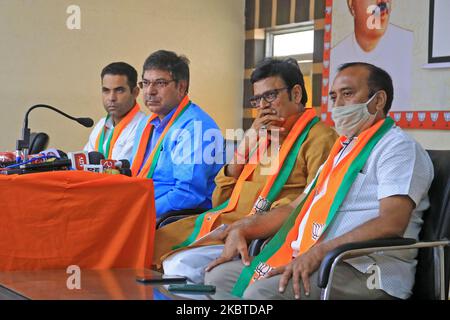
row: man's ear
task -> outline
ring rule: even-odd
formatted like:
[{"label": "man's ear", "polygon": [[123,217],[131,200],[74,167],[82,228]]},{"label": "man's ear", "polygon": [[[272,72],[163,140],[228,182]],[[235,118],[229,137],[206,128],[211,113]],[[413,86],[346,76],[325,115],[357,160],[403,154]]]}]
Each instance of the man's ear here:
[{"label": "man's ear", "polygon": [[132,91],[132,95],[135,99],[139,96],[140,90],[138,86],[136,86]]},{"label": "man's ear", "polygon": [[297,104],[300,104],[303,96],[301,86],[297,84],[291,89],[291,93],[293,101]]},{"label": "man's ear", "polygon": [[377,95],[375,99],[375,107],[378,112],[383,112],[387,102],[387,93],[383,90],[377,94]]},{"label": "man's ear", "polygon": [[178,91],[181,97],[182,96],[183,96],[187,94],[187,81],[185,80],[179,80],[178,83]]},{"label": "man's ear", "polygon": [[347,4],[351,15],[354,16],[355,16],[355,12],[353,6],[353,0],[347,0]]}]

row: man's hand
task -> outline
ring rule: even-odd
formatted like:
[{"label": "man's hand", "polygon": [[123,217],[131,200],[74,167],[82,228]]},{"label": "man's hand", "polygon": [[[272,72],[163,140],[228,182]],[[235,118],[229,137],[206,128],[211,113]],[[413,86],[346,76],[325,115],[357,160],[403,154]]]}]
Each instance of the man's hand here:
[{"label": "man's hand", "polygon": [[[277,111],[269,106],[262,108],[258,108],[259,112],[250,129],[246,131],[243,139],[237,148],[233,161],[225,166],[225,176],[233,177],[237,180],[248,160],[249,153],[255,148],[258,143],[260,135],[264,135],[267,136],[268,132],[278,132],[279,137],[281,132],[286,132],[285,128],[281,126],[284,123],[285,119],[277,115]],[[268,146],[259,145],[260,148],[264,148]],[[278,135],[274,134],[275,138]]]},{"label": "man's hand", "polygon": [[268,107],[263,108],[258,110],[260,110],[258,114],[251,127],[251,128],[257,132],[262,129],[265,129],[269,131],[274,131],[278,130],[280,131],[284,131],[284,128],[280,126],[285,120],[284,118],[278,116],[275,109]]},{"label": "man's hand", "polygon": [[224,249],[220,257],[213,261],[206,267],[205,271],[208,272],[218,265],[226,262],[230,261],[239,254],[241,255],[243,264],[247,266],[250,264],[250,260],[248,256],[248,250],[247,241],[241,228],[235,228],[231,229],[227,236]]},{"label": "man's hand", "polygon": [[310,291],[310,283],[309,279],[311,274],[315,272],[319,267],[325,255],[325,254],[319,244],[312,247],[305,253],[296,258],[287,265],[274,269],[266,277],[271,277],[282,273],[279,283],[279,291],[283,293],[291,277],[293,281],[293,288],[296,299],[300,299],[300,279],[302,282],[304,287],[305,295],[308,296]]}]

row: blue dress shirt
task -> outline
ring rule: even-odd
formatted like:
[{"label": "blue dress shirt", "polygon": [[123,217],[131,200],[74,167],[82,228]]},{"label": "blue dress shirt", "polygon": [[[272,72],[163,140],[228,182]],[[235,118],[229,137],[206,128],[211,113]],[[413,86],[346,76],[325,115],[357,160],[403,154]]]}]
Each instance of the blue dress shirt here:
[{"label": "blue dress shirt", "polygon": [[[152,178],[155,186],[155,201],[157,217],[170,211],[201,208],[210,210],[212,193],[215,187],[214,179],[224,163],[224,144],[223,137],[217,125],[211,117],[195,104],[191,104],[170,128],[161,145],[161,152]],[[154,126],[152,136],[146,148],[145,159],[146,161],[163,131],[174,114],[176,109],[173,109],[168,115],[161,120],[157,117],[151,122]],[[140,122],[135,137],[141,137],[149,117],[147,117]],[[136,154],[140,139],[135,139],[133,154]]]}]

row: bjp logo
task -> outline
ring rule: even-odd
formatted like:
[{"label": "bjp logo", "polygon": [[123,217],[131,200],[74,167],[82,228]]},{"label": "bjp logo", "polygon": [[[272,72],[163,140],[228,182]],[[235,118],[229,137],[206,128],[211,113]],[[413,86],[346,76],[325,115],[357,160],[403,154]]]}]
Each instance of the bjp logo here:
[{"label": "bjp logo", "polygon": [[266,199],[260,196],[259,196],[254,206],[256,213],[260,213],[268,211],[270,208],[271,202]]},{"label": "bjp logo", "polygon": [[273,268],[270,266],[264,263],[260,262],[256,268],[255,269],[255,274],[253,278],[253,280],[257,281],[258,280],[261,278],[264,278]]},{"label": "bjp logo", "polygon": [[325,225],[314,222],[312,228],[312,239],[315,241],[317,241],[320,237],[322,233],[324,226]]}]

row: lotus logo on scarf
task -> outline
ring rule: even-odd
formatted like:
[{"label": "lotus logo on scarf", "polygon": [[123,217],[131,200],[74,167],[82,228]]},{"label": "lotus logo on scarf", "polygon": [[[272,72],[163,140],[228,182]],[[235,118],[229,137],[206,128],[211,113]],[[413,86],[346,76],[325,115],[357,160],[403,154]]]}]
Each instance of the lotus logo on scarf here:
[{"label": "lotus logo on scarf", "polygon": [[264,198],[260,196],[259,196],[254,206],[256,213],[261,213],[265,212],[269,210],[271,205],[271,202]]},{"label": "lotus logo on scarf", "polygon": [[320,237],[322,233],[324,226],[325,225],[314,222],[312,228],[312,239],[315,241],[317,241]]},{"label": "lotus logo on scarf", "polygon": [[253,277],[253,280],[257,281],[258,280],[261,278],[264,278],[273,268],[270,266],[262,262],[261,261],[255,269],[255,273]]}]

